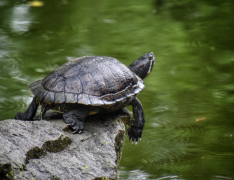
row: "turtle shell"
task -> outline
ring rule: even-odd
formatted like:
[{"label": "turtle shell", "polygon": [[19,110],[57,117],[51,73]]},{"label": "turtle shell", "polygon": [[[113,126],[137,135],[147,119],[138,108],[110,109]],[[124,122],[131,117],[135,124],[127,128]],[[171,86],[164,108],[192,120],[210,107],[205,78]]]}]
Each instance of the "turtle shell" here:
[{"label": "turtle shell", "polygon": [[144,84],[141,78],[140,78],[127,67],[116,59],[111,57],[99,56],[85,56],[70,61],[62,65],[54,70],[47,76],[43,79],[32,83],[29,87],[34,95],[43,101],[50,104],[55,103],[76,103],[95,106],[113,105],[117,102],[121,102],[126,101],[132,98],[140,92],[144,88]]}]

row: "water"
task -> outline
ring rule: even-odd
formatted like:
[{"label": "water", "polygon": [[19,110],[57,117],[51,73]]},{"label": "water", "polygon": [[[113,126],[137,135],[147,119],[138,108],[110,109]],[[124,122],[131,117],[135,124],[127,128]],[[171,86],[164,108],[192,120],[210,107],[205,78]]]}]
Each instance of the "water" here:
[{"label": "water", "polygon": [[142,141],[133,146],[127,139],[119,169],[119,179],[210,179],[234,179],[233,163],[234,159],[234,123],[233,119],[234,115],[234,73],[234,40],[233,31],[234,27],[233,14],[234,2],[226,0],[220,1],[179,1],[150,0],[144,1],[136,0],[131,2],[125,1],[70,1],[66,0],[56,1],[13,1],[1,0],[0,6],[0,120],[14,118],[16,112],[24,111],[32,99],[32,95],[28,88],[30,83],[46,76],[51,70],[73,58],[88,55],[102,55],[115,57],[125,64],[128,65],[143,54],[152,51],[156,57],[156,62],[152,73],[144,80],[146,87],[138,97],[144,108],[146,120]]}]

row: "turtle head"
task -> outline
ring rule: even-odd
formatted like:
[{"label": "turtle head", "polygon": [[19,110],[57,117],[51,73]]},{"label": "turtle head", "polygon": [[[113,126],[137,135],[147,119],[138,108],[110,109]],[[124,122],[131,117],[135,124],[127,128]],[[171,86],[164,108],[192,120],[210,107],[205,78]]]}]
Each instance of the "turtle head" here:
[{"label": "turtle head", "polygon": [[154,52],[149,52],[151,53],[147,53],[142,56],[138,59],[133,62],[129,67],[129,69],[142,79],[146,78],[151,72],[154,66],[155,62],[155,57],[153,53]]}]

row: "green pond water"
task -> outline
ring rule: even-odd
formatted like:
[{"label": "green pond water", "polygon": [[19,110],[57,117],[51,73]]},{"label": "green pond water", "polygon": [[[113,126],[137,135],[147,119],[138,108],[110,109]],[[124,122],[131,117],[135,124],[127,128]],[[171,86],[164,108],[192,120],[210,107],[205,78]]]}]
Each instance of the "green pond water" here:
[{"label": "green pond water", "polygon": [[138,96],[144,107],[146,122],[142,139],[137,145],[133,145],[126,139],[119,170],[119,179],[178,179],[193,180],[202,179],[207,180],[234,179],[234,47],[234,1],[228,0],[217,1],[213,0],[148,0],[120,1],[103,0],[99,1],[71,0],[19,1],[0,0],[0,120],[15,118],[15,114],[26,109],[33,97],[28,88],[30,83],[46,76],[51,70],[73,58],[88,55],[101,55],[114,57],[127,65],[147,52],[154,52],[157,59],[152,73],[144,80],[146,87]]}]

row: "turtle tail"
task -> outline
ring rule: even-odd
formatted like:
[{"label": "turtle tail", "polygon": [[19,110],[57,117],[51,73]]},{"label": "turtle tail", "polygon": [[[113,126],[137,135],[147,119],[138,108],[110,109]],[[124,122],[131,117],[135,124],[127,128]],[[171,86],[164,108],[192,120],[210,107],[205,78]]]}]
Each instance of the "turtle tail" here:
[{"label": "turtle tail", "polygon": [[38,97],[39,99],[43,99],[44,97],[48,92],[43,86],[42,84],[42,80],[37,80],[39,81],[33,82],[33,83],[29,85],[29,89],[30,89],[34,96]]}]

